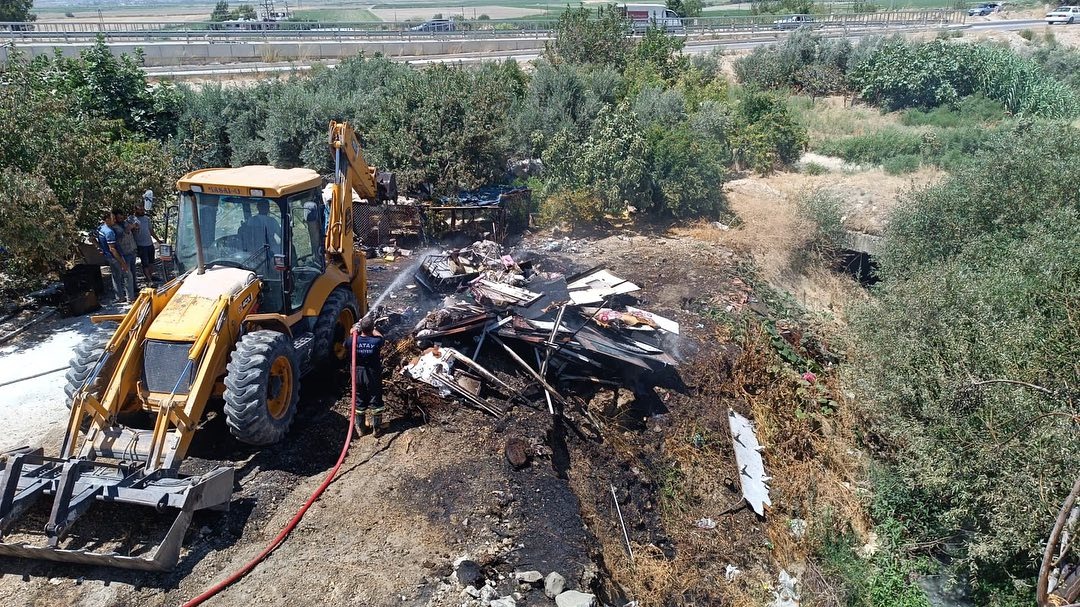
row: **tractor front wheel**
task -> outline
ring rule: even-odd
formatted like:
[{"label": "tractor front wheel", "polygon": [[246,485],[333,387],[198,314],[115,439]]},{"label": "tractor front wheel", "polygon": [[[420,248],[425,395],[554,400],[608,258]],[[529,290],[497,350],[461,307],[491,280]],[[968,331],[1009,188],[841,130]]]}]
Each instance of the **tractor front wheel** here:
[{"label": "tractor front wheel", "polygon": [[349,362],[349,353],[345,350],[344,342],[354,324],[359,320],[357,300],[353,292],[343,285],[333,289],[327,298],[317,319],[314,329],[313,359],[318,363],[326,361],[339,367]]},{"label": "tractor front wheel", "polygon": [[233,436],[245,443],[253,445],[268,445],[280,441],[288,431],[295,416],[299,394],[299,368],[291,339],[285,334],[270,330],[257,330],[243,335],[231,356],[224,382],[226,387],[224,395],[226,422]]},{"label": "tractor front wheel", "polygon": [[[71,410],[76,392],[85,386],[86,393],[100,400],[107,384],[108,369],[103,369],[91,381],[87,383],[103,356],[111,336],[107,334],[100,337],[90,338],[78,345],[74,351],[74,356],[69,362],[69,369],[66,375],[65,393],[67,397],[66,402],[67,408]],[[82,431],[88,430],[91,417],[87,417],[79,424]]]}]

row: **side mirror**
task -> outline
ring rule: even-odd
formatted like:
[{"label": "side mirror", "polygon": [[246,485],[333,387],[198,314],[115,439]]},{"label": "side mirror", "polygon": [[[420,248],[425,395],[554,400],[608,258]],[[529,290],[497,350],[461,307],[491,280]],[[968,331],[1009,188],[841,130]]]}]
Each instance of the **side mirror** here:
[{"label": "side mirror", "polygon": [[158,257],[164,261],[172,261],[173,257],[173,249],[172,245],[164,243],[160,243],[158,246]]},{"label": "side mirror", "polygon": [[276,254],[273,256],[274,266],[275,271],[284,272],[287,268],[287,256],[284,254]]}]

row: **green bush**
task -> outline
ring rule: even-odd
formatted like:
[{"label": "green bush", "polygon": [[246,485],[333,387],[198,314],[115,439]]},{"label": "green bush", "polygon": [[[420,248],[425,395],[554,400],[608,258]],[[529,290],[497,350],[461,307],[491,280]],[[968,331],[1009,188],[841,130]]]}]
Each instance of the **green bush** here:
[{"label": "green bush", "polygon": [[734,65],[735,74],[739,82],[767,89],[790,88],[801,91],[805,91],[813,97],[845,91],[847,87],[845,74],[852,49],[851,43],[844,39],[836,40],[825,38],[808,30],[799,29],[793,32],[781,43],[769,46],[757,47],[748,55],[736,61]]},{"label": "green bush", "polygon": [[580,142],[565,130],[554,137],[542,156],[545,168],[546,188],[548,192],[571,191],[586,191],[601,200],[605,211],[611,213],[622,213],[628,204],[646,209],[651,198],[647,158],[648,150],[646,140],[631,110],[624,105],[617,107],[609,107],[600,113],[586,138]]},{"label": "green bush", "polygon": [[724,209],[722,188],[730,154],[722,142],[705,136],[684,125],[676,128],[655,128],[650,131],[649,143],[651,172],[651,180],[654,186],[653,212],[678,217],[714,217]]},{"label": "green bush", "polygon": [[600,18],[594,18],[592,9],[584,7],[569,8],[560,14],[555,30],[555,40],[548,44],[544,55],[552,62],[564,62],[574,64],[606,65],[620,68],[625,65],[633,43],[627,35],[627,25],[623,16],[615,8],[600,9]]},{"label": "green bush", "polygon": [[908,126],[929,126],[941,128],[951,128],[1001,122],[1005,117],[1005,113],[1001,103],[987,98],[981,94],[976,94],[961,99],[954,105],[946,105],[927,110],[915,109],[909,109],[902,112],[900,118],[901,124]]},{"label": "green bush", "polygon": [[[1059,177],[1080,162],[1080,136],[1071,128],[1022,125],[996,136],[987,150],[943,184],[912,194],[892,217],[879,261],[882,281],[874,299],[851,317],[858,345],[852,382],[868,400],[866,424],[874,429],[871,440],[882,447],[901,485],[910,487],[916,505],[896,505],[914,542],[950,537],[950,559],[957,574],[972,583],[977,605],[1015,595],[1019,584],[1032,584],[1041,558],[1041,545],[1075,476],[1075,462],[1080,453],[1071,416],[1079,415],[1075,346],[1080,324],[1080,191]],[[976,382],[1013,380],[1043,387],[1048,393],[1014,384]]]},{"label": "green bush", "polygon": [[881,164],[882,168],[886,173],[894,175],[901,175],[917,171],[921,165],[921,160],[919,156],[911,154],[906,154],[894,156],[884,160]]},{"label": "green bush", "polygon": [[985,44],[966,44],[939,40],[923,43],[913,43],[894,38],[885,41],[871,54],[853,66],[848,75],[854,89],[869,102],[894,110],[912,107],[929,108],[955,104],[962,98],[977,92],[1002,103],[1011,113],[1059,119],[1068,119],[1080,114],[1080,103],[1075,92],[1040,69],[1037,63],[1023,58],[1006,48]]},{"label": "green bush", "polygon": [[594,225],[603,220],[605,205],[601,199],[589,192],[580,190],[560,190],[544,196],[540,204],[540,222],[546,226],[554,226],[567,224],[573,228],[579,225]]},{"label": "green bush", "polygon": [[846,236],[846,231],[843,224],[842,200],[834,193],[825,189],[819,189],[802,194],[796,201],[799,216],[806,220],[812,227],[812,234],[808,240],[807,247],[811,252],[822,256],[831,254],[843,246]]},{"label": "green bush", "polygon": [[750,89],[743,93],[736,107],[734,119],[735,126],[732,143],[738,163],[760,174],[766,174],[781,167],[791,165],[800,158],[808,143],[806,129],[799,124],[783,99],[770,93]]},{"label": "green bush", "polygon": [[888,159],[903,155],[912,156],[921,155],[923,148],[923,138],[919,133],[893,128],[886,128],[882,130],[858,136],[827,140],[818,145],[818,151],[823,154],[839,157],[850,163],[861,163],[880,164]]},{"label": "green bush", "polygon": [[70,256],[71,245],[78,240],[75,224],[57,201],[56,197],[43,176],[25,174],[17,168],[5,167],[0,170],[0,270],[0,294],[8,296],[38,287],[64,267]]},{"label": "green bush", "polygon": [[820,163],[812,162],[808,162],[802,165],[802,172],[811,176],[818,176],[826,174],[829,172],[828,168]]},{"label": "green bush", "polygon": [[1032,30],[1028,29],[1023,29],[1017,34],[1022,38],[1029,41],[1033,41],[1035,34]]}]

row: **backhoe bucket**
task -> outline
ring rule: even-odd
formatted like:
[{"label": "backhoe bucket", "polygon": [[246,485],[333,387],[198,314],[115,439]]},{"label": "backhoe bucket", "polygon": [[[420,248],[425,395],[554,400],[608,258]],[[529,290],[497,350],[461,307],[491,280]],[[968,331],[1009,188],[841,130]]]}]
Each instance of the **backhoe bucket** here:
[{"label": "backhoe bucket", "polygon": [[[64,459],[45,457],[41,449],[22,448],[3,454],[0,471],[0,555],[152,571],[169,571],[177,564],[183,539],[195,511],[206,508],[227,509],[233,487],[234,467],[221,467],[201,475],[185,477],[164,476],[160,473],[146,475],[139,465],[107,464],[79,458]],[[132,555],[115,552],[95,552],[82,548],[65,548],[61,545],[74,523],[97,501],[146,506],[159,510],[175,509],[179,511],[162,542],[147,554]],[[45,527],[45,546],[11,540],[6,536],[12,527],[44,495],[51,495],[53,499],[49,520]]]}]

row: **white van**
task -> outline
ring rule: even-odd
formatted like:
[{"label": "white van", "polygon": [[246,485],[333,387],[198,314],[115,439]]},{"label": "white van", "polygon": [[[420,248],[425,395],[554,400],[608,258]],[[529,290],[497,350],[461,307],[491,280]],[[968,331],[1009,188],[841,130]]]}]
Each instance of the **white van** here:
[{"label": "white van", "polygon": [[635,33],[643,33],[650,27],[659,28],[669,33],[684,33],[685,29],[682,19],[678,14],[661,4],[628,4],[617,6],[626,16],[631,23],[632,28]]}]

